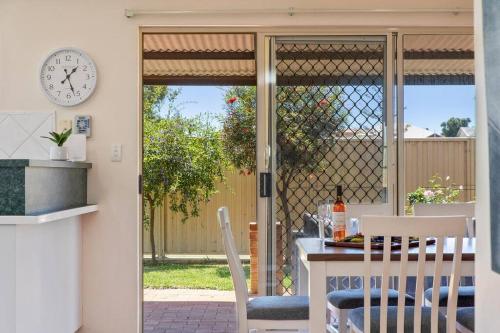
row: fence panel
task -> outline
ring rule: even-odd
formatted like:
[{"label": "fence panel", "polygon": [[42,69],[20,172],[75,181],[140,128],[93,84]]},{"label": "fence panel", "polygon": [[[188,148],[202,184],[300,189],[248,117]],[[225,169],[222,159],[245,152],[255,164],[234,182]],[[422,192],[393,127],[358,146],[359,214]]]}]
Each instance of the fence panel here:
[{"label": "fence panel", "polygon": [[430,178],[437,174],[443,178],[450,176],[452,182],[458,186],[462,185],[464,190],[460,193],[459,201],[470,201],[475,199],[475,139],[471,138],[428,138],[424,139],[405,139],[405,188],[407,193],[413,191],[420,186],[426,187]]},{"label": "fence panel", "polygon": [[[238,249],[241,254],[249,254],[248,234],[250,222],[256,220],[256,175],[243,175],[236,171],[227,172],[227,184],[218,186],[219,193],[213,196],[208,203],[202,205],[199,217],[191,218],[183,223],[180,215],[169,211],[167,200],[165,205],[157,210],[155,228],[155,236],[158,255],[171,254],[224,254],[216,217],[216,211],[219,207],[224,205],[229,207],[233,231]],[[410,192],[421,186],[427,186],[429,180],[433,175],[438,174],[442,177],[450,176],[452,181],[458,186],[462,185],[464,189],[460,196],[459,201],[475,200],[475,140],[471,138],[427,138],[425,139],[405,139],[405,180],[406,192]],[[313,178],[304,180],[303,186],[307,187],[307,191],[317,191],[316,183],[319,179]],[[149,231],[144,229],[144,253],[150,253]],[[296,198],[290,197],[291,204],[298,204]],[[314,205],[306,208],[310,210],[315,210]],[[325,193],[317,193],[321,196]]]},{"label": "fence panel", "polygon": [[[165,200],[164,206],[158,209],[158,217],[155,222],[155,236],[157,252],[160,256],[164,254],[223,254],[224,252],[216,217],[217,209],[222,206],[228,206],[232,225],[232,229],[239,252],[243,254],[249,254],[249,242],[248,238],[249,222],[256,220],[256,175],[243,175],[236,171],[231,171],[226,173],[227,183],[218,185],[218,193],[213,196],[208,203],[201,205],[199,217],[193,217],[183,222],[180,214],[172,212],[168,209],[168,200]],[[151,253],[149,230],[144,230],[143,245],[144,253]]]}]

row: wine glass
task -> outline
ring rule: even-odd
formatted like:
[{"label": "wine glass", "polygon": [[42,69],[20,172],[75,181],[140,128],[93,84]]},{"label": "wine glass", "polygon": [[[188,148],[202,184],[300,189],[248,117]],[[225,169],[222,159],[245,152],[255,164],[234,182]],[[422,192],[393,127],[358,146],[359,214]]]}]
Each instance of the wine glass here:
[{"label": "wine glass", "polygon": [[331,206],[331,201],[329,200],[323,200],[318,203],[318,217],[317,219],[318,223],[319,237],[322,243],[324,242],[325,236],[325,226],[330,222],[332,217]]},{"label": "wine glass", "polygon": [[350,218],[348,225],[348,235],[355,235],[359,233],[359,220],[356,218]]}]

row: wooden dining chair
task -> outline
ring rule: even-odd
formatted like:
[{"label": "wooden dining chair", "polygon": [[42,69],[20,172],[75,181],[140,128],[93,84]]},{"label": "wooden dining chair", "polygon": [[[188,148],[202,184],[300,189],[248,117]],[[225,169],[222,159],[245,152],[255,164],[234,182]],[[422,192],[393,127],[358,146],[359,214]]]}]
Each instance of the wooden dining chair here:
[{"label": "wooden dining chair", "polygon": [[225,206],[218,209],[218,219],[222,234],[223,242],[235,290],[238,333],[247,333],[251,330],[265,331],[266,330],[306,331],[308,327],[309,311],[309,298],[306,296],[262,296],[249,299],[248,288],[242,265],[235,244],[231,229],[228,210]]},{"label": "wooden dining chair", "polygon": [[[349,314],[350,327],[355,332],[375,333],[380,332],[393,332],[402,333],[406,332],[425,333],[456,332],[457,294],[461,268],[463,238],[465,234],[466,216],[432,217],[396,217],[363,216],[361,220],[361,230],[364,235],[364,307],[352,310]],[[433,278],[433,298],[437,299],[443,267],[443,254],[446,237],[454,237],[454,249],[446,317],[440,312],[438,303],[434,303],[431,307],[421,307],[422,301],[424,276],[426,276],[427,245],[425,241],[428,237],[435,237],[435,248]],[[415,291],[415,306],[405,306],[405,297],[398,297],[398,306],[388,306],[388,287],[391,270],[395,265],[398,269],[399,284],[398,291],[401,296],[406,292],[408,273],[414,274],[416,269]],[[384,241],[381,266],[377,265],[382,271],[373,271],[371,241],[371,236],[384,236]],[[371,293],[370,282],[371,276],[382,274],[382,293],[380,306],[372,307],[369,301]],[[417,237],[423,241],[419,242],[417,259],[413,256],[409,262],[409,237]],[[402,237],[402,246],[396,258],[391,250],[391,237]]]},{"label": "wooden dining chair", "polygon": [[[416,204],[414,207],[414,216],[443,216],[462,215],[467,217],[467,235],[471,237],[475,236],[475,229],[473,219],[475,216],[475,203],[467,202],[469,203],[457,203],[435,204]],[[458,307],[470,307],[474,306],[475,298],[475,287],[470,285],[466,285],[458,287]],[[446,309],[448,296],[448,286],[441,286],[438,295],[439,305],[443,311]],[[424,299],[426,304],[430,306],[432,302],[432,296],[433,292],[432,288],[427,288],[424,293]],[[462,278],[464,283],[471,279]]]},{"label": "wooden dining chair", "polygon": [[475,202],[467,202],[463,203],[447,203],[439,204],[431,203],[427,204],[421,203],[414,205],[414,216],[453,216],[462,215],[467,217],[467,235],[470,237],[475,237],[475,226],[473,220],[475,216]]},{"label": "wooden dining chair", "polygon": [[[344,333],[348,332],[348,314],[350,310],[363,306],[363,289],[355,288],[353,282],[356,277],[349,277],[349,289],[342,289],[340,283],[341,278],[337,277],[337,284],[336,289],[327,294],[327,307],[330,313],[330,323],[327,330],[331,333]],[[346,210],[348,213],[346,217],[348,221],[351,217],[358,217],[364,214],[392,216],[393,212],[389,205],[381,204],[348,204]],[[397,290],[389,289],[388,293],[390,305],[397,305],[398,294]],[[380,304],[380,288],[374,288],[372,291],[372,305],[376,305]],[[413,298],[405,294],[407,305],[413,305]],[[379,279],[375,278],[374,281],[376,286],[379,283]],[[336,327],[333,323],[336,322]]]}]

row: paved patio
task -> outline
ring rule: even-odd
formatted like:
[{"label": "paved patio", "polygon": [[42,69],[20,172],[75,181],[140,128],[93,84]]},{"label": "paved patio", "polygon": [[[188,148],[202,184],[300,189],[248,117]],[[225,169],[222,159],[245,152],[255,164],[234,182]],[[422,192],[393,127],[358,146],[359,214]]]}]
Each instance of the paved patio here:
[{"label": "paved patio", "polygon": [[144,289],[144,333],[236,333],[236,321],[234,305],[234,292],[206,290],[168,289]]}]

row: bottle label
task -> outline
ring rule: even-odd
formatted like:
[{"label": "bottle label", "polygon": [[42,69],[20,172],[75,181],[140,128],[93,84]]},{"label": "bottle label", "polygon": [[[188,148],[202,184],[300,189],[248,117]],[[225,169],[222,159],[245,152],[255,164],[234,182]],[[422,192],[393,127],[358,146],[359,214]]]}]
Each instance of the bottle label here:
[{"label": "bottle label", "polygon": [[333,212],[334,225],[337,226],[345,226],[345,212]]}]

